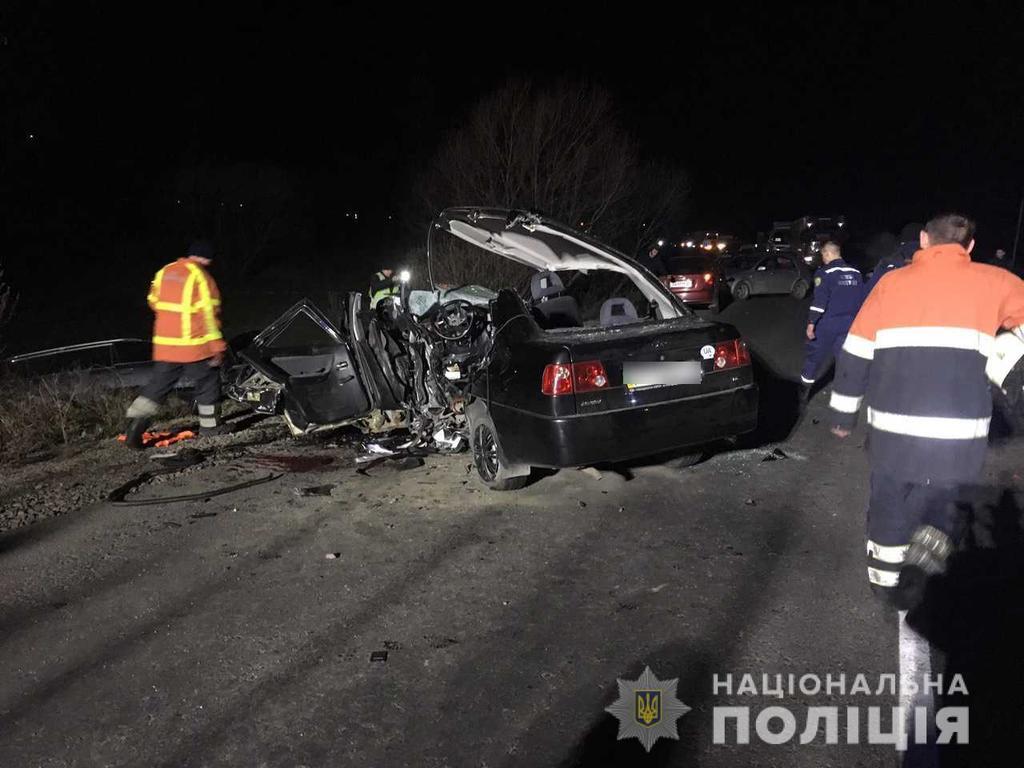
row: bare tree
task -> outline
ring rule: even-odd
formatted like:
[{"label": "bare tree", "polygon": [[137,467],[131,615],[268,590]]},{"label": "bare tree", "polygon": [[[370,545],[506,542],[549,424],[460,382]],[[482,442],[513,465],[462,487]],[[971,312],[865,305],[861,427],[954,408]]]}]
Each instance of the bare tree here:
[{"label": "bare tree", "polygon": [[688,189],[682,171],[654,164],[643,166],[635,140],[619,126],[610,94],[598,87],[566,82],[544,90],[524,82],[513,82],[477,104],[464,124],[451,130],[419,187],[420,198],[431,215],[450,205],[487,205],[535,210],[570,224],[633,253],[669,218],[680,214]]},{"label": "bare tree", "polygon": [[240,273],[252,272],[266,250],[282,234],[294,191],[290,176],[285,170],[276,166],[244,163],[229,166],[199,167],[188,168],[178,173],[175,184],[176,201],[181,214],[181,224],[193,234],[206,233],[215,239],[219,250]]}]

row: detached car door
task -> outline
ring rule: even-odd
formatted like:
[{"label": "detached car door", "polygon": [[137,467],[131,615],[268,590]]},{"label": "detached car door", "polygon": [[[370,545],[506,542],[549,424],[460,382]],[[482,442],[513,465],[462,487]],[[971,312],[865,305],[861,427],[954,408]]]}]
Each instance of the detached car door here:
[{"label": "detached car door", "polygon": [[285,412],[298,428],[305,429],[312,425],[327,425],[356,418],[368,412],[372,407],[349,346],[342,334],[320,310],[307,300],[302,300],[292,307],[257,336],[242,355],[265,376],[283,385]]}]

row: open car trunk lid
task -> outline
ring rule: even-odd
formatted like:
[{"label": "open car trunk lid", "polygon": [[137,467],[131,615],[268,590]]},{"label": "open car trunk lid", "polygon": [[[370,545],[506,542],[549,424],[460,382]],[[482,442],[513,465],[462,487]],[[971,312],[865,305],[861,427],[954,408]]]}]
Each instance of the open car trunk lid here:
[{"label": "open car trunk lid", "polygon": [[[431,229],[431,237],[435,229],[445,231],[484,250],[539,271],[580,271],[595,270],[619,273],[628,276],[645,299],[656,307],[659,319],[669,319],[690,316],[690,311],[681,305],[653,273],[633,259],[583,233],[537,214],[516,210],[468,208],[450,208],[440,213]],[[428,237],[428,270],[430,262],[430,241]]]}]

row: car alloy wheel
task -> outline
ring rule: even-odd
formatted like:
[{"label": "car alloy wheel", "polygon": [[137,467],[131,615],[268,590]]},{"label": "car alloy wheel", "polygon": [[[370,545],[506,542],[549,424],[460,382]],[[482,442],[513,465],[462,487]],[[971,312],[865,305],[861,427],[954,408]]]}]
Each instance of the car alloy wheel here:
[{"label": "car alloy wheel", "polygon": [[798,300],[802,299],[807,295],[808,289],[807,283],[800,279],[793,287],[791,292],[793,297]]},{"label": "car alloy wheel", "polygon": [[497,443],[493,432],[489,424],[478,424],[474,432],[473,448],[474,452],[474,460],[478,473],[485,482],[493,482],[497,479],[500,467]]},{"label": "car alloy wheel", "polygon": [[736,300],[742,301],[747,299],[750,294],[750,287],[745,283],[740,283],[733,289],[733,295]]}]

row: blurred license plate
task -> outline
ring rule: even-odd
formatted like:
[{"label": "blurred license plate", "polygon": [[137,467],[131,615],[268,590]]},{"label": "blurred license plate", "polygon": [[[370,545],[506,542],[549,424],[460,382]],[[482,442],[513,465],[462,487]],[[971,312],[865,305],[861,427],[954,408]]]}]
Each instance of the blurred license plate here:
[{"label": "blurred license plate", "polygon": [[685,289],[692,288],[694,282],[690,279],[681,279],[683,280],[671,281],[670,286],[672,288],[683,288]]},{"label": "blurred license plate", "polygon": [[681,362],[623,363],[623,380],[627,389],[638,389],[686,384],[699,384],[702,380],[701,363],[696,361],[685,361]]}]

